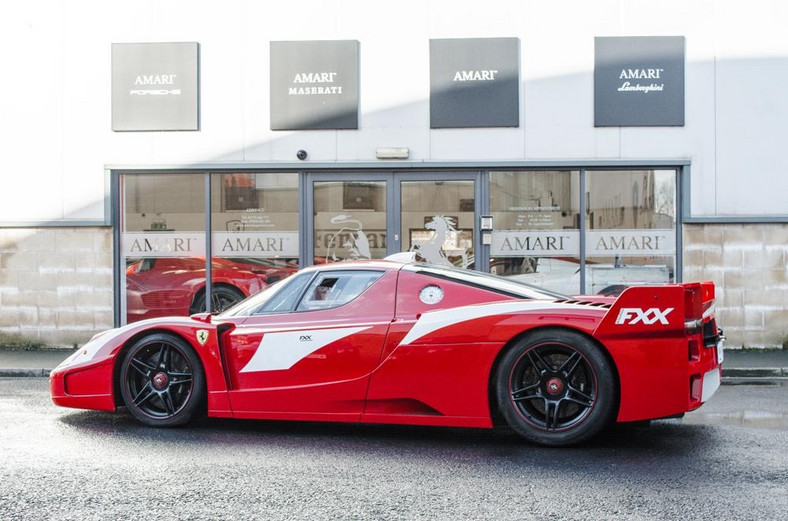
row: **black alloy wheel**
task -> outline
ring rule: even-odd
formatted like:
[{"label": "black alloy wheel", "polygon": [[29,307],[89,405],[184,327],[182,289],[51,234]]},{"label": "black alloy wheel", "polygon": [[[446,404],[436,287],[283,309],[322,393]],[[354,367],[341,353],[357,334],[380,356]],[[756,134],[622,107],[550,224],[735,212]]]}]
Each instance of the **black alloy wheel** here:
[{"label": "black alloy wheel", "polygon": [[548,446],[565,446],[587,441],[613,420],[616,409],[616,383],[610,363],[597,345],[587,337],[569,330],[549,329],[535,332],[516,343],[501,359],[496,378],[496,393],[500,411],[511,427],[529,441]]},{"label": "black alloy wheel", "polygon": [[[244,299],[244,295],[238,290],[234,288],[226,286],[217,286],[212,288],[211,297],[211,313],[218,313],[227,309]],[[190,309],[191,314],[206,312],[205,292],[200,292],[195,298]]]},{"label": "black alloy wheel", "polygon": [[127,352],[123,360],[120,373],[120,385],[122,397],[128,409],[138,420],[150,426],[163,427],[181,425],[189,422],[198,410],[205,394],[205,380],[200,359],[193,349],[182,339],[173,335],[160,333],[147,336],[137,341]]}]

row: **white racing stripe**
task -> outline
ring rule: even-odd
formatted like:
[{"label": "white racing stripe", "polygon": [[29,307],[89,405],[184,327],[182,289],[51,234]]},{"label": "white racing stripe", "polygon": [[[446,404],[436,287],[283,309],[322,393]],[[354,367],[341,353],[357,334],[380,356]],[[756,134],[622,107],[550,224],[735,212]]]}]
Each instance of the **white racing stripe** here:
[{"label": "white racing stripe", "polygon": [[348,336],[370,328],[370,326],[332,329],[308,330],[266,333],[256,351],[244,368],[239,372],[243,373],[289,369],[302,359],[329,344]]},{"label": "white racing stripe", "polygon": [[467,321],[499,314],[553,310],[577,310],[578,306],[571,304],[544,302],[539,303],[533,302],[513,301],[515,302],[502,302],[439,310],[423,313],[414,326],[402,340],[399,345],[410,344],[427,335],[441,328]]}]

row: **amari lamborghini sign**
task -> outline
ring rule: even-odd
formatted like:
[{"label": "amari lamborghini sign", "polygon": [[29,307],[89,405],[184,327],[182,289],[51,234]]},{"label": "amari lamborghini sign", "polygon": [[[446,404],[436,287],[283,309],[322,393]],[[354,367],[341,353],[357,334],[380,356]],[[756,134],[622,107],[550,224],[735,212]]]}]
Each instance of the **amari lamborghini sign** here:
[{"label": "amari lamborghini sign", "polygon": [[683,126],[685,122],[685,38],[681,36],[657,37],[595,37],[594,106],[596,127],[615,126]]}]

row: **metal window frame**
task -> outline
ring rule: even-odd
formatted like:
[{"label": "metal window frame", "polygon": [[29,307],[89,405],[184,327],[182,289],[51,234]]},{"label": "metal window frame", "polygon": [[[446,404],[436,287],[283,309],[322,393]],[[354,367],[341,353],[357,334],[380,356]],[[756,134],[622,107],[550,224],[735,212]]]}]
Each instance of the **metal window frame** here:
[{"label": "metal window frame", "polygon": [[[298,177],[299,222],[299,261],[301,266],[311,265],[314,260],[307,257],[314,247],[309,218],[314,210],[313,192],[310,188],[316,180],[391,180],[392,190],[387,190],[387,212],[394,214],[392,225],[396,231],[401,228],[400,215],[393,210],[400,185],[393,180],[444,180],[473,179],[475,183],[475,214],[479,216],[489,214],[489,176],[491,171],[504,170],[532,171],[537,170],[574,170],[580,172],[580,193],[585,194],[585,176],[588,171],[626,169],[676,169],[676,267],[674,278],[680,283],[683,267],[682,254],[683,248],[682,225],[686,223],[759,222],[788,222],[788,217],[765,221],[754,216],[746,218],[726,217],[718,218],[690,217],[690,161],[686,159],[665,159],[659,160],[490,161],[356,162],[310,163],[306,169],[303,162],[168,164],[138,165],[106,165],[107,182],[104,219],[99,225],[113,226],[113,272],[114,318],[116,327],[122,322],[120,276],[123,265],[120,249],[120,179],[121,175],[152,174],[176,175],[202,173],[206,180],[205,208],[210,209],[212,190],[210,179],[212,174],[244,171],[258,173],[296,173]],[[481,233],[474,233],[476,269],[489,272],[489,246],[481,245]],[[206,306],[210,311],[211,239],[206,237]],[[581,288],[585,288],[585,233],[580,233]],[[585,198],[581,194],[580,209],[580,230],[585,230]],[[211,228],[211,211],[206,211],[205,225],[207,236]],[[388,252],[394,251],[397,244],[392,235],[387,241]],[[57,226],[77,226],[74,222],[58,222]],[[96,222],[89,221],[82,226],[97,226]]]}]

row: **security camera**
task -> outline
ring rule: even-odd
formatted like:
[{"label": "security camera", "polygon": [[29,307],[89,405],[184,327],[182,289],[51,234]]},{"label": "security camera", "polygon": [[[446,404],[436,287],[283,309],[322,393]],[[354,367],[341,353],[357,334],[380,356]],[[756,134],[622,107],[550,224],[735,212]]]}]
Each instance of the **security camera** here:
[{"label": "security camera", "polygon": [[306,159],[308,155],[306,151],[304,150],[298,150],[296,154],[297,158],[300,160],[304,160]]}]

